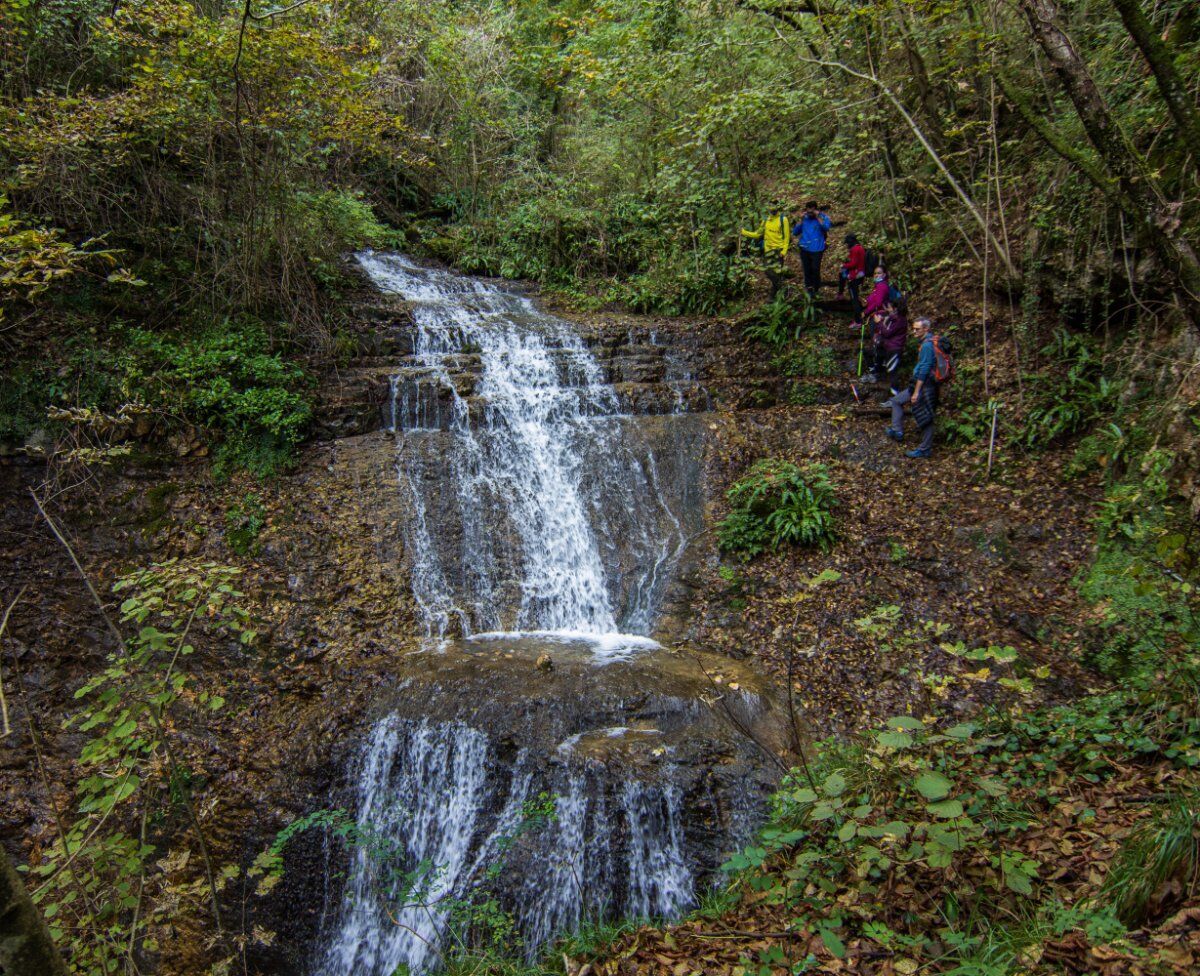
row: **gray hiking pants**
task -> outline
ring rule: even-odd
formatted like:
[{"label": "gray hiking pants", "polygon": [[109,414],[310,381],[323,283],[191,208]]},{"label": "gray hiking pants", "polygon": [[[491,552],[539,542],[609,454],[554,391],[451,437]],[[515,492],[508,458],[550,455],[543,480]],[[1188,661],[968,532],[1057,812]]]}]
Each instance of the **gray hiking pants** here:
[{"label": "gray hiking pants", "polygon": [[[887,402],[892,412],[892,428],[903,433],[905,420],[904,406],[911,402],[911,389],[907,388],[900,391]],[[918,428],[921,435],[921,440],[918,446],[920,450],[928,451],[932,449],[934,434],[934,424],[932,419],[928,425]],[[932,411],[936,412],[937,400],[936,394],[931,391],[929,400]]]}]

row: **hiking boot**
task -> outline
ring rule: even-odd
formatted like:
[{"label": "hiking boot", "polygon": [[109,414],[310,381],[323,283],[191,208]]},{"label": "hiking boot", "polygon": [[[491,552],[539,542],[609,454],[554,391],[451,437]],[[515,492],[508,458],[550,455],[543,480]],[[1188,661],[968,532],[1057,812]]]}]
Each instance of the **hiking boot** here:
[{"label": "hiking boot", "polygon": [[931,451],[918,448],[907,452],[905,456],[914,459],[920,459],[929,458],[931,455]]},{"label": "hiking boot", "polygon": [[903,432],[892,427],[888,426],[885,430],[885,434],[891,439],[897,442],[902,442],[904,438]]}]

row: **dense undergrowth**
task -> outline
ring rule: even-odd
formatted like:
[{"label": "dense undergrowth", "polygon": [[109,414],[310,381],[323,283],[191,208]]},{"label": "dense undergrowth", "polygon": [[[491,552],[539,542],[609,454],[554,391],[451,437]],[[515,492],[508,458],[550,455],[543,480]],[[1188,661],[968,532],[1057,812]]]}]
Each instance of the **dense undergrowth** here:
[{"label": "dense undergrowth", "polygon": [[[1194,319],[1197,119],[1182,106],[1195,85],[1200,28],[1192,5],[1171,0],[1148,13],[1135,3],[879,3],[864,11],[841,5],[655,0],[651,3],[394,3],[298,4],[283,13],[234,4],[145,0],[121,4],[6,1],[0,29],[0,269],[0,298],[7,307],[4,442],[61,440],[45,409],[97,409],[120,382],[129,324],[206,355],[193,336],[270,322],[271,354],[320,367],[354,345],[339,340],[340,255],[360,245],[396,241],[470,270],[535,280],[577,304],[679,314],[725,314],[746,299],[758,262],[741,248],[738,228],[760,221],[764,207],[820,197],[887,262],[895,280],[919,302],[968,269],[1012,316],[1018,369],[1029,374],[1020,435],[1032,447],[1083,429],[1110,407],[1120,383],[1095,389],[1095,335],[1110,337],[1137,321]],[[269,471],[294,441],[303,411],[291,410],[248,439],[239,411],[194,404],[186,416],[236,464]],[[812,312],[777,302],[758,311],[750,331],[780,345]],[[986,396],[967,406],[950,433],[974,438],[989,422]],[[1073,43],[1061,46],[1032,27],[1044,21]],[[81,356],[91,357],[88,383],[70,382]],[[172,429],[170,412],[149,401],[161,432]],[[1038,353],[1061,322],[1056,351]],[[1055,379],[1073,388],[1064,404]],[[404,232],[387,232],[377,213]]]},{"label": "dense undergrowth", "polygon": [[[135,443],[142,454],[170,441],[178,453],[211,454],[219,474],[244,468],[262,476],[289,465],[309,426],[306,370],[332,362],[344,348],[339,295],[349,281],[343,264],[347,251],[388,240],[354,174],[369,165],[378,173],[415,160],[402,124],[385,110],[373,83],[378,42],[370,34],[378,14],[368,3],[345,8],[336,24],[311,11],[242,18],[229,6],[147,0],[129,5],[6,2],[0,13],[0,298],[6,363],[0,395],[0,440],[48,456],[73,452],[85,441],[95,457],[113,460],[105,446]],[[123,406],[143,416],[136,432],[113,420]],[[111,422],[80,424],[80,410]]]},{"label": "dense undergrowth", "polygon": [[[774,815],[760,842],[728,862],[738,887],[758,901],[777,904],[792,924],[820,934],[831,955],[843,958],[852,939],[894,955],[898,973],[927,967],[968,976],[1037,971],[1045,945],[1082,931],[1087,946],[1110,946],[1134,959],[1152,954],[1128,939],[1130,930],[1155,924],[1196,894],[1200,881],[1200,628],[1194,578],[1196,552],[1187,532],[1189,515],[1175,506],[1161,473],[1170,461],[1153,455],[1109,489],[1099,515],[1097,556],[1079,582],[1095,609],[1095,623],[1079,649],[1100,674],[1114,682],[1109,689],[1068,703],[1030,708],[1019,702],[996,706],[962,723],[937,699],[920,715],[897,716],[885,728],[818,744],[809,763],[794,771],[777,796]],[[1144,776],[1159,791],[1099,877],[1074,878],[1057,866],[1063,830],[1097,821],[1096,803],[1111,777]],[[983,664],[1019,660],[1011,649],[985,649],[972,655]]]}]

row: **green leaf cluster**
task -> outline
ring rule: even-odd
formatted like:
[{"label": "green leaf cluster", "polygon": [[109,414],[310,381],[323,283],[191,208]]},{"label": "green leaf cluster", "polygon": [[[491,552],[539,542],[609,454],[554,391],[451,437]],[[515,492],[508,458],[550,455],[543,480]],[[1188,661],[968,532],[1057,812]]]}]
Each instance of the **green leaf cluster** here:
[{"label": "green leaf cluster", "polygon": [[836,489],[825,464],[813,463],[801,467],[787,461],[773,458],[756,461],[745,477],[734,484],[726,494],[732,508],[717,528],[718,545],[722,550],[737,553],[748,560],[770,549],[777,549],[785,545],[817,545],[827,549],[834,537],[833,509],[837,506]]}]

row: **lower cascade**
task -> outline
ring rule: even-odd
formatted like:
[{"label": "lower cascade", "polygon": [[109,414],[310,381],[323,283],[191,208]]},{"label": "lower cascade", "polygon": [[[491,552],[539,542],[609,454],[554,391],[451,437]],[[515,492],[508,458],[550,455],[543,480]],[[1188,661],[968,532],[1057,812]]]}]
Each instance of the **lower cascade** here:
[{"label": "lower cascade", "polygon": [[[410,870],[424,864],[429,870],[411,891],[404,879],[380,895],[371,853],[360,850],[353,868],[349,912],[322,971],[329,973],[393,973],[401,963],[420,971],[435,961],[452,909],[472,885],[488,885],[488,870],[499,862],[520,859],[520,875],[502,894],[531,950],[590,915],[671,916],[692,903],[693,874],[684,852],[682,791],[675,783],[613,782],[596,770],[565,765],[547,774],[528,751],[520,754],[504,769],[495,746],[483,732],[461,723],[397,719],[394,715],[375,724],[361,770],[359,825],[405,843]],[[516,851],[510,844],[523,837],[538,797],[552,796],[550,823]],[[588,898],[598,893],[616,902],[590,904]]]},{"label": "lower cascade", "polygon": [[[348,776],[357,827],[342,895],[318,954],[313,976],[385,976],[436,971],[447,948],[478,934],[468,906],[484,903],[515,927],[512,939],[531,958],[555,936],[590,920],[676,916],[691,906],[727,851],[749,837],[774,778],[764,750],[776,731],[771,703],[751,673],[720,685],[711,678],[733,665],[663,648],[653,638],[659,612],[690,541],[702,529],[702,423],[680,408],[681,394],[656,414],[632,412],[612,366],[597,358],[569,323],[540,312],[530,299],[496,285],[419,265],[400,255],[364,254],[359,260],[374,283],[408,302],[414,325],[413,353],[398,365],[383,422],[394,435],[397,481],[408,514],[403,530],[414,595],[424,618],[425,646],[397,660],[398,686],[381,702]],[[666,365],[656,381],[673,394],[690,379]],[[661,348],[643,358],[666,361]]]}]

